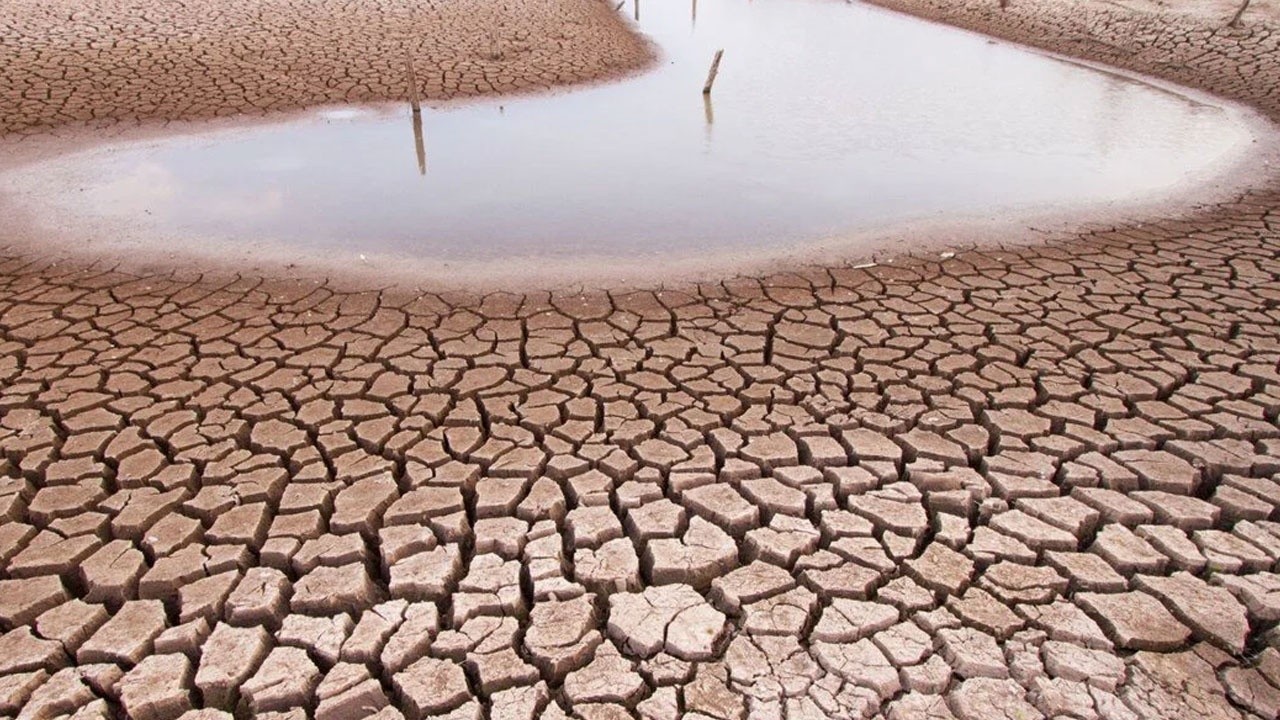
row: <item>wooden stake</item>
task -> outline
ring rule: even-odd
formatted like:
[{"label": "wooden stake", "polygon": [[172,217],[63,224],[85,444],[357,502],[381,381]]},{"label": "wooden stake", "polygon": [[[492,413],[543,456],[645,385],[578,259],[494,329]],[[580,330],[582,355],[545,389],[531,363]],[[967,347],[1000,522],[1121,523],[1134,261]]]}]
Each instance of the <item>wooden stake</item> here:
[{"label": "wooden stake", "polygon": [[413,115],[420,115],[421,111],[419,92],[411,56],[406,48],[406,69],[409,87],[409,98]]},{"label": "wooden stake", "polygon": [[1242,16],[1248,8],[1251,0],[1243,0],[1241,5],[1231,20],[1228,24],[1229,27],[1237,27]]},{"label": "wooden stake", "polygon": [[721,49],[716,51],[715,55],[711,64],[707,78],[702,91],[704,95],[710,94],[718,72],[718,68],[724,51]]}]

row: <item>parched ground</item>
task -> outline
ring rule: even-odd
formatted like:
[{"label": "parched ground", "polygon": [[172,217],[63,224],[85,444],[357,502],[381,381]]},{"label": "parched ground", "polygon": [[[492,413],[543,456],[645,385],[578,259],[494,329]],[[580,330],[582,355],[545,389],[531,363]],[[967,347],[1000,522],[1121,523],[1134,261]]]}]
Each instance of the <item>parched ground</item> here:
[{"label": "parched ground", "polygon": [[422,97],[432,99],[535,90],[620,76],[648,64],[653,51],[601,0],[198,0],[4,0],[0,22],[0,134],[42,132],[58,126],[191,119],[283,111],[317,104],[408,100],[407,57],[412,56]]},{"label": "parched ground", "polygon": [[[1191,219],[1100,230],[1056,247],[970,253],[895,267],[833,268],[654,292],[416,297],[249,279],[143,277],[9,256],[0,274],[0,715],[37,718],[401,718],[952,718],[1275,718],[1280,711],[1280,290],[1280,196],[1265,188]],[[1228,32],[1214,13],[1158,17],[1111,4],[973,3],[888,0],[920,13],[1150,71],[1243,99],[1280,118],[1280,35],[1269,11]]]}]

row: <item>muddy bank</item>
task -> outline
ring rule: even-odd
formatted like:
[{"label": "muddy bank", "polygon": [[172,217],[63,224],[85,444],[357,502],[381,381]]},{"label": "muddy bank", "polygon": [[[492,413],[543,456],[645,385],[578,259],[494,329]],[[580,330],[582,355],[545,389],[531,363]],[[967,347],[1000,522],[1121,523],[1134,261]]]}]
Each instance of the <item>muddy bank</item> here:
[{"label": "muddy bank", "polygon": [[1275,91],[1276,76],[1280,74],[1280,5],[1272,0],[1254,1],[1237,26],[1228,26],[1238,3],[1211,0],[1177,3],[1177,8],[1164,7],[1164,3],[1136,2],[1127,4],[1095,1],[1067,2],[1060,0],[1013,0],[1005,4],[955,0],[866,0],[872,4],[1062,54],[1140,72],[1251,105],[1274,119],[1280,118],[1280,96]]},{"label": "muddy bank", "polygon": [[620,20],[609,4],[593,0],[453,0],[434,4],[393,0],[195,0],[191,2],[153,2],[149,0],[11,0],[0,17],[0,133],[35,134],[66,126],[109,125],[124,121],[164,122],[246,114],[261,115],[326,104],[395,101],[407,98],[406,57],[412,56],[423,96],[429,100],[529,91],[615,78],[643,67],[653,60],[652,50]]}]

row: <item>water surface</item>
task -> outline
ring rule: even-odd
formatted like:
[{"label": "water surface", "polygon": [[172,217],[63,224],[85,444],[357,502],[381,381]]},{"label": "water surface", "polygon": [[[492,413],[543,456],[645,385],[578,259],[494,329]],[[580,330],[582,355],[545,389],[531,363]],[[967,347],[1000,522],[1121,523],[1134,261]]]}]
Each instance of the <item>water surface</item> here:
[{"label": "water surface", "polygon": [[[273,244],[296,250],[299,257],[370,254],[443,261],[581,257],[651,260],[684,252],[746,252],[909,222],[966,216],[991,217],[1149,197],[1208,174],[1253,141],[1235,111],[1176,92],[941,26],[838,0],[698,0],[629,0],[621,10],[661,48],[658,68],[621,82],[552,94],[427,107],[422,116],[420,157],[408,108],[324,110],[285,122],[104,147],[21,169],[0,180],[0,186],[69,227],[119,227],[133,241],[209,247],[191,240],[223,239],[248,248]],[[714,50],[726,51],[712,96],[700,91]]]}]

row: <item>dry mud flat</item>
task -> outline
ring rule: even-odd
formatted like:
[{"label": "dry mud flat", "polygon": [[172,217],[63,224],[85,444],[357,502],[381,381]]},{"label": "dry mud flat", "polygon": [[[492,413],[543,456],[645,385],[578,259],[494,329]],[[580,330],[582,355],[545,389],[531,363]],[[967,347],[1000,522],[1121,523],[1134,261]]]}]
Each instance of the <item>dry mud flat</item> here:
[{"label": "dry mud flat", "polygon": [[491,93],[524,92],[611,78],[639,69],[652,60],[652,52],[643,39],[628,31],[606,3],[589,0],[453,0],[431,3],[390,0],[195,0],[157,2],[150,0],[6,0],[0,22],[0,133],[36,134],[62,125],[111,124],[121,121],[168,121],[285,111],[313,105],[407,99],[406,57],[412,57],[425,99],[438,100]]},{"label": "dry mud flat", "polygon": [[[1274,718],[1280,711],[1280,427],[1280,202],[1262,189],[1189,220],[1101,230],[1066,245],[865,269],[836,268],[653,292],[401,296],[268,281],[128,276],[9,257],[0,268],[0,714],[19,717],[136,718],[574,717],[1199,718]],[[1009,12],[916,7],[1028,40],[1083,36],[1091,54],[1244,99],[1280,118],[1280,33],[1260,18],[1228,33],[1185,17],[1164,23],[1112,6],[1019,5]]]}]

